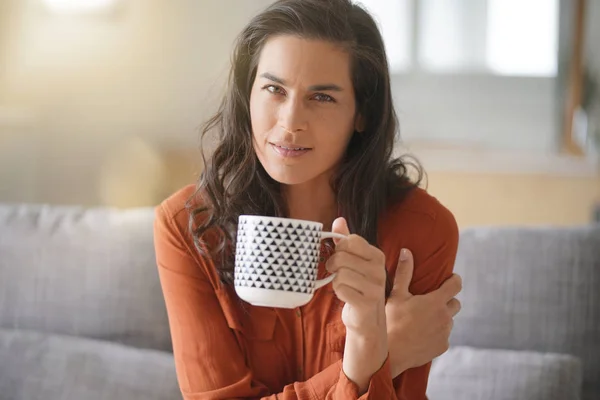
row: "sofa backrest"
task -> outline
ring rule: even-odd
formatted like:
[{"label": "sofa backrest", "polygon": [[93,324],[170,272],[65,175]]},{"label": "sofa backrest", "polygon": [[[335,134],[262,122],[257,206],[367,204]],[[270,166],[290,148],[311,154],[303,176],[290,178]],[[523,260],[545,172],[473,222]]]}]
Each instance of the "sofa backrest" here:
[{"label": "sofa backrest", "polygon": [[459,297],[463,306],[461,313],[456,317],[450,344],[489,348],[524,350],[572,354],[583,360],[585,398],[600,398],[600,225],[582,227],[556,228],[475,228],[462,230],[455,270],[463,279],[463,291]]},{"label": "sofa backrest", "polygon": [[[156,267],[152,236],[153,208],[121,210],[103,208],[55,207],[36,205],[0,205],[0,328],[27,329],[114,341],[138,347],[171,350],[168,322]],[[464,307],[457,317],[451,339],[452,345],[574,354],[583,360],[585,391],[600,395],[600,252],[600,225],[574,228],[470,228],[462,231],[455,270],[463,277],[463,291],[459,297]]]},{"label": "sofa backrest", "polygon": [[167,318],[158,277],[153,246],[152,229],[154,214],[152,208],[121,210],[101,208],[89,209],[74,207],[53,207],[37,205],[0,205],[0,328],[27,329],[115,341],[138,347],[171,350]]}]

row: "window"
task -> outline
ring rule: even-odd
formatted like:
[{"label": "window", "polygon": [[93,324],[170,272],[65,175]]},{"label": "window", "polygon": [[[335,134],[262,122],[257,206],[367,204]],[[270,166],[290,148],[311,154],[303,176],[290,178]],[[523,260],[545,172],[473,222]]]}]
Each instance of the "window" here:
[{"label": "window", "polygon": [[412,65],[411,55],[413,22],[413,9],[414,5],[412,0],[368,0],[364,1],[359,1],[370,13],[377,21],[384,40],[391,71],[407,71]]},{"label": "window", "polygon": [[379,24],[388,54],[395,102],[400,119],[402,138],[409,144],[443,146],[457,148],[546,153],[557,153],[561,143],[561,125],[557,100],[559,13],[560,0],[356,0],[369,10]]},{"label": "window", "polygon": [[386,44],[391,70],[395,72],[406,72],[414,69],[435,73],[486,73],[498,75],[554,77],[557,73],[558,35],[558,0],[359,0],[377,20]]},{"label": "window", "polygon": [[488,0],[486,61],[489,68],[496,73],[508,75],[556,76],[557,72],[558,38],[558,0]]}]

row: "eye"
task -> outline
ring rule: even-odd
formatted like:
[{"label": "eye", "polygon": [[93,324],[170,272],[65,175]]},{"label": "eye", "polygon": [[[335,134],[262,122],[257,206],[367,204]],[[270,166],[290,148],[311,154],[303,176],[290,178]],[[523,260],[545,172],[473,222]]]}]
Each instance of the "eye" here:
[{"label": "eye", "polygon": [[263,90],[267,90],[269,92],[273,94],[285,94],[285,93],[282,88],[276,85],[275,85],[270,84],[263,87]]},{"label": "eye", "polygon": [[335,99],[332,97],[326,94],[320,93],[316,93],[313,97],[316,101],[321,102],[335,102]]}]

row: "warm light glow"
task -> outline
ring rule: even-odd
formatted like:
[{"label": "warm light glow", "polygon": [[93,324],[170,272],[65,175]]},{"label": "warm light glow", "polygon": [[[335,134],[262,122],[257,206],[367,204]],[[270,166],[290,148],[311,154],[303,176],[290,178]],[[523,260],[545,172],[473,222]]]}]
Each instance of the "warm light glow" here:
[{"label": "warm light glow", "polygon": [[410,41],[412,40],[412,26],[413,2],[408,0],[357,0],[357,3],[361,3],[371,14],[377,22],[384,40],[389,65],[391,72],[400,72],[409,69],[411,66]]},{"label": "warm light glow", "polygon": [[75,13],[103,11],[115,4],[116,0],[42,0],[52,11],[62,13]]},{"label": "warm light glow", "polygon": [[489,0],[488,5],[487,62],[490,69],[498,74],[508,75],[555,76],[557,71],[558,36],[558,0]]}]

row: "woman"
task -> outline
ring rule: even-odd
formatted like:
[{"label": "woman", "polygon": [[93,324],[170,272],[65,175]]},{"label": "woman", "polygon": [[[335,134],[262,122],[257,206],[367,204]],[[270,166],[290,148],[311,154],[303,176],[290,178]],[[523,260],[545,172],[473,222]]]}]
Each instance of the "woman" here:
[{"label": "woman", "polygon": [[[372,17],[349,0],[280,0],[254,18],[242,32],[236,46],[228,89],[217,114],[208,123],[203,133],[218,131],[219,143],[196,187],[187,187],[167,199],[157,209],[155,241],[158,266],[170,323],[178,380],[185,399],[277,398],[286,399],[424,399],[430,361],[447,349],[452,319],[461,306],[454,297],[460,290],[460,278],[452,274],[458,239],[457,226],[451,213],[409,178],[407,164],[391,157],[397,125],[383,43]],[[237,219],[240,214],[270,215],[317,221],[348,237],[337,241],[335,248],[323,246],[319,275],[338,272],[331,286],[318,290],[310,303],[295,310],[254,307],[239,300],[233,287],[233,248]]]}]

